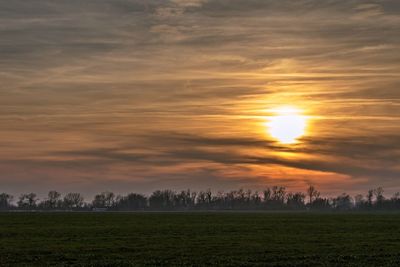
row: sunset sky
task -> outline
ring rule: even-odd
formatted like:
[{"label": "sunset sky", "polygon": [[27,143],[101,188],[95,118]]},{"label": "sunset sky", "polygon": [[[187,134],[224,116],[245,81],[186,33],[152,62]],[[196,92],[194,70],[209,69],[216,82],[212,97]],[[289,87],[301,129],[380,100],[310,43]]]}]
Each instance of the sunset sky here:
[{"label": "sunset sky", "polygon": [[[310,183],[326,194],[364,193],[371,188],[382,186],[388,195],[400,189],[400,0],[363,1],[359,0],[124,0],[71,0],[65,1],[43,0],[0,0],[0,192],[20,193],[33,191],[42,194],[53,189],[63,192],[77,191],[89,196],[108,189],[117,193],[136,192],[148,193],[156,189],[199,189],[227,190],[240,188],[261,189],[274,185],[285,186],[290,190],[304,190]],[[300,132],[292,142],[285,142],[273,132],[288,116],[289,124],[301,119]]]}]

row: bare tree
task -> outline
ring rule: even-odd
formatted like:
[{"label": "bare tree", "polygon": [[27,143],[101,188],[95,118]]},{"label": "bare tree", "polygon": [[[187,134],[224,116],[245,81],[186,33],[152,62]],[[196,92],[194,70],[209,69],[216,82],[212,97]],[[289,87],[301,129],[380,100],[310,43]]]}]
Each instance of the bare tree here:
[{"label": "bare tree", "polygon": [[309,204],[313,204],[312,203],[315,199],[319,198],[320,194],[313,185],[310,185],[308,189],[307,190],[307,194],[309,198]]},{"label": "bare tree", "polygon": [[107,192],[103,192],[95,196],[93,201],[92,202],[93,207],[98,208],[111,208],[114,206],[115,202],[115,194],[111,192],[105,191]]},{"label": "bare tree", "polygon": [[84,200],[83,196],[79,193],[68,193],[64,198],[64,206],[67,208],[73,209],[76,208],[81,208],[84,204]]},{"label": "bare tree", "polygon": [[250,199],[251,197],[251,203],[253,207],[258,208],[259,208],[260,204],[261,204],[262,200],[258,191],[256,191],[251,195]]},{"label": "bare tree", "polygon": [[211,206],[212,200],[212,193],[210,189],[209,188],[206,192],[206,200],[209,206],[210,204]]},{"label": "bare tree", "polygon": [[[311,185],[307,190],[306,194],[299,192],[289,192],[283,187],[274,186],[265,190],[261,193],[243,189],[233,190],[226,192],[220,191],[215,194],[212,193],[210,189],[198,193],[187,190],[177,192],[170,190],[157,190],[152,193],[150,197],[144,195],[132,193],[125,196],[121,196],[115,197],[114,193],[110,192],[103,192],[95,196],[92,205],[85,203],[82,195],[78,193],[68,193],[61,201],[61,194],[56,191],[50,191],[45,201],[39,202],[35,193],[23,194],[18,198],[17,207],[21,209],[51,209],[60,208],[75,209],[106,208],[110,210],[143,210],[147,209],[160,210],[222,209],[228,209],[232,210],[243,209],[247,210],[256,209],[272,209],[276,210],[295,209],[301,210],[307,208],[320,211],[327,210],[400,210],[400,193],[396,193],[392,198],[385,198],[383,189],[379,187],[373,190],[369,190],[365,198],[361,194],[357,195],[353,198],[346,193],[334,198],[328,198],[320,197],[320,193]],[[13,197],[3,192],[0,196],[0,209],[5,210],[12,208]]]},{"label": "bare tree", "polygon": [[105,208],[106,206],[106,202],[105,195],[103,194],[96,194],[92,202],[92,206],[95,208]]},{"label": "bare tree", "polygon": [[109,191],[101,193],[106,197],[104,197],[105,199],[105,205],[107,208],[111,208],[114,204],[115,200],[115,194],[111,192],[107,192]]},{"label": "bare tree", "polygon": [[12,206],[13,196],[6,193],[1,193],[0,196],[0,210],[6,210],[10,208]]},{"label": "bare tree", "polygon": [[276,186],[272,187],[272,194],[271,199],[276,202],[280,204],[283,204],[285,200],[286,196],[286,191],[285,187],[281,187]]},{"label": "bare tree", "polygon": [[59,207],[61,203],[61,194],[59,192],[52,190],[54,191],[49,191],[48,194],[47,200],[45,202],[45,206],[51,209],[53,209]]},{"label": "bare tree", "polygon": [[264,203],[268,203],[271,199],[271,190],[270,188],[266,188],[268,189],[264,190],[263,195],[263,199]]},{"label": "bare tree", "polygon": [[190,193],[192,192],[188,189],[189,190],[184,190],[179,193],[175,195],[175,201],[174,206],[178,207],[179,208],[187,209],[194,206],[195,202],[195,198],[196,194]]},{"label": "bare tree", "polygon": [[131,193],[126,196],[120,197],[117,198],[115,208],[119,210],[143,210],[148,207],[147,206],[147,199],[144,195],[133,193]]},{"label": "bare tree", "polygon": [[366,205],[366,201],[364,200],[364,196],[361,194],[357,194],[359,195],[356,195],[354,199],[355,199],[355,207],[359,209],[364,209]]},{"label": "bare tree", "polygon": [[367,196],[367,203],[369,208],[371,208],[373,204],[374,189],[373,191],[372,189],[368,191]]},{"label": "bare tree", "polygon": [[28,209],[32,209],[36,207],[37,201],[38,201],[37,196],[35,193],[29,193],[27,194],[23,194],[20,196],[18,201],[17,204],[19,208]]},{"label": "bare tree", "polygon": [[197,195],[196,202],[197,206],[201,208],[204,208],[206,205],[206,193],[204,191],[200,191]]},{"label": "bare tree", "polygon": [[304,209],[305,205],[305,194],[298,192],[296,193],[291,193],[287,194],[287,204],[288,208],[293,209]]},{"label": "bare tree", "polygon": [[334,209],[343,211],[345,210],[349,210],[353,208],[353,202],[351,196],[347,194],[343,193],[343,194],[333,199],[332,200],[332,206]]},{"label": "bare tree", "polygon": [[169,210],[174,208],[175,192],[171,190],[158,190],[154,192],[153,192],[151,196],[149,198],[149,202],[150,208],[155,209],[165,209]]},{"label": "bare tree", "polygon": [[379,188],[376,188],[373,192],[375,196],[376,201],[376,205],[378,208],[382,208],[383,204],[385,197],[384,199],[383,193],[384,191],[382,187],[377,187]]},{"label": "bare tree", "polygon": [[394,209],[399,209],[400,207],[400,192],[396,192],[391,199],[392,207]]}]

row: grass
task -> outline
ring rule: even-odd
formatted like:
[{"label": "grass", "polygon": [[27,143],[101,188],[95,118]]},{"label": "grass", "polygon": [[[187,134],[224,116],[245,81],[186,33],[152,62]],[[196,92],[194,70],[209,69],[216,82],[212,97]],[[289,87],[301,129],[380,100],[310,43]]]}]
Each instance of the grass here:
[{"label": "grass", "polygon": [[208,266],[212,265],[235,266],[400,266],[400,214],[327,214],[305,213],[215,213],[208,213],[15,213],[0,213],[0,266],[194,266]]}]

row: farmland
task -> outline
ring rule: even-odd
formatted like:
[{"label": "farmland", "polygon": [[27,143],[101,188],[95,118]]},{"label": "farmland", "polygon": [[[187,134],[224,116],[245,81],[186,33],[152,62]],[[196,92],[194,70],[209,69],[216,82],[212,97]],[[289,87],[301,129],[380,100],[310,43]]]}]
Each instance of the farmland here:
[{"label": "farmland", "polygon": [[0,213],[0,266],[158,266],[162,265],[183,266],[204,266],[209,265],[232,266],[299,266],[303,265],[324,266],[400,266],[400,213],[317,213],[295,212],[280,213],[252,212],[204,212],[158,213],[154,212],[132,213],[59,213]]}]

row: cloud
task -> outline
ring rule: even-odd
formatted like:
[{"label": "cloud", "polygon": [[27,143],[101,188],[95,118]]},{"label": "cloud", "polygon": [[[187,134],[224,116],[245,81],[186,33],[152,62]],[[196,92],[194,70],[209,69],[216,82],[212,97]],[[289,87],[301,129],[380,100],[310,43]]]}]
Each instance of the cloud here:
[{"label": "cloud", "polygon": [[[126,164],[133,166],[156,170],[158,168],[179,166],[181,164],[203,163],[205,167],[210,163],[222,164],[228,167],[254,165],[265,167],[277,165],[287,167],[320,172],[336,173],[342,175],[374,179],[378,177],[380,181],[396,179],[398,174],[398,159],[399,144],[396,136],[381,136],[381,143],[374,143],[365,137],[312,139],[304,140],[304,144],[299,147],[289,148],[270,141],[256,139],[210,137],[172,133],[165,133],[161,135],[147,135],[148,141],[154,145],[146,149],[146,141],[143,146],[131,144],[124,144],[119,147],[111,148],[60,151],[52,154],[53,158],[44,160],[36,159],[30,161],[27,159],[16,161],[20,164],[57,166],[65,168],[77,167],[78,168]],[[300,157],[288,158],[280,156],[279,152],[292,153],[302,155],[311,155],[314,157]],[[133,178],[140,174],[131,174]],[[254,148],[260,151],[254,153]],[[166,177],[172,174],[165,173]]]},{"label": "cloud", "polygon": [[[351,0],[333,0],[325,1],[221,0],[161,1],[127,0],[84,2],[80,1],[56,2],[48,0],[22,1],[0,1],[0,144],[4,149],[0,153],[4,177],[15,177],[32,185],[37,181],[51,181],[56,176],[66,186],[85,184],[86,188],[112,184],[116,179],[123,188],[126,180],[132,179],[132,183],[169,184],[177,185],[193,172],[197,182],[209,175],[208,183],[230,183],[229,168],[241,178],[231,184],[260,184],[261,168],[268,168],[268,178],[284,182],[285,168],[302,173],[299,184],[325,173],[373,184],[397,186],[399,144],[397,140],[399,125],[399,20],[400,4],[394,0],[371,1]],[[300,105],[314,117],[310,133],[304,138],[302,146],[285,147],[269,139],[263,126],[270,107],[284,104]],[[10,181],[1,177],[3,186]],[[343,181],[344,190],[351,186]],[[287,159],[285,152],[295,156]]]}]

